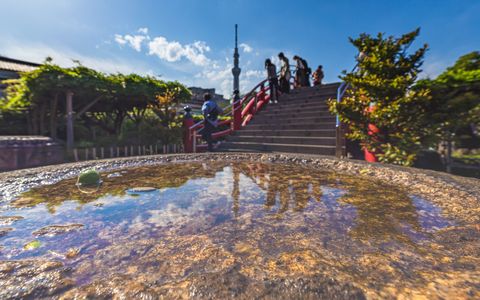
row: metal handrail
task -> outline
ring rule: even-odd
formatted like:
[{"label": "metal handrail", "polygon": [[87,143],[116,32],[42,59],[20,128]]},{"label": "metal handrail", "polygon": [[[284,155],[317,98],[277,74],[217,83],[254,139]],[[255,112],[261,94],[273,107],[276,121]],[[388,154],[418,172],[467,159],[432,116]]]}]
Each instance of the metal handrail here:
[{"label": "metal handrail", "polygon": [[[337,103],[340,103],[346,91],[350,86],[350,84],[344,81],[340,84],[340,85],[337,90]],[[340,120],[338,112],[336,115],[336,127],[339,127],[340,125]],[[352,69],[350,73],[351,73],[355,72],[358,67],[359,63],[358,61],[355,66]]]},{"label": "metal handrail", "polygon": [[[343,142],[344,135],[342,131],[342,128],[339,115],[337,112],[336,117],[336,125],[335,129],[336,139],[336,148],[335,152],[337,157],[340,158],[346,155],[343,149],[344,140]],[[337,103],[340,103],[348,88],[349,89],[351,85],[347,82],[343,81],[340,85],[337,90]],[[355,72],[358,67],[359,62],[357,62],[357,63],[352,69],[351,73]]]}]

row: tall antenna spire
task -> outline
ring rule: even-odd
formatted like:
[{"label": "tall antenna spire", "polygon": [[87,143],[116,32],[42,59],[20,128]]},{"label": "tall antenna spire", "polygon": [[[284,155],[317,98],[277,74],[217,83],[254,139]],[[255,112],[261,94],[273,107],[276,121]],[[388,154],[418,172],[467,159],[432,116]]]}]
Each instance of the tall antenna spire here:
[{"label": "tall antenna spire", "polygon": [[238,24],[235,24],[235,48],[238,48]]},{"label": "tall antenna spire", "polygon": [[235,24],[235,46],[233,58],[234,58],[234,67],[232,68],[233,80],[233,90],[239,90],[239,76],[241,72],[241,70],[239,67],[239,61],[238,42],[238,26],[239,25]]}]

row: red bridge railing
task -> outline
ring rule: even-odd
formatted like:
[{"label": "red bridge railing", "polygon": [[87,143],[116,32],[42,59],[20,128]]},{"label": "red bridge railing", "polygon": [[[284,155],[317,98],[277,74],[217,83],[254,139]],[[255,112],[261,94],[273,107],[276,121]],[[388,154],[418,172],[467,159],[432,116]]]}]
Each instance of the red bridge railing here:
[{"label": "red bridge railing", "polygon": [[[270,100],[270,89],[268,80],[266,79],[259,83],[244,96],[227,107],[224,112],[223,116],[230,116],[230,119],[220,122],[219,125],[231,125],[228,129],[216,132],[212,134],[213,139],[217,139],[231,134],[235,131],[239,130],[247,125],[258,111],[262,109]],[[203,120],[196,123],[192,126],[188,127],[187,132],[184,138],[184,145],[185,149],[192,150],[192,152],[201,152],[207,150],[207,145],[202,143],[200,139],[201,136],[200,131],[204,126],[204,122]]]}]

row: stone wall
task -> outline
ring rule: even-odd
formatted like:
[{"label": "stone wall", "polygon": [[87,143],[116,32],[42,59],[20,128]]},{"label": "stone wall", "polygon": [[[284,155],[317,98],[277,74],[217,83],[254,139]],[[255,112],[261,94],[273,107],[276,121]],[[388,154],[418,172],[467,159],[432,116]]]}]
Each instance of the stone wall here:
[{"label": "stone wall", "polygon": [[54,164],[63,163],[64,161],[64,150],[63,146],[48,137],[36,136],[0,136],[0,171],[6,171]]}]

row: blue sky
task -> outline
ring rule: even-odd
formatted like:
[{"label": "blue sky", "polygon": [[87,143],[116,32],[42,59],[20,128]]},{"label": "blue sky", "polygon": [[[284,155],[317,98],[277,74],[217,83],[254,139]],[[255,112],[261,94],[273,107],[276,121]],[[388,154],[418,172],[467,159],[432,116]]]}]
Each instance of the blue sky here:
[{"label": "blue sky", "polygon": [[336,81],[341,71],[354,65],[355,48],[348,42],[348,37],[356,37],[363,32],[374,34],[381,32],[395,36],[421,26],[421,35],[411,50],[427,42],[430,47],[425,60],[423,76],[436,76],[460,56],[471,51],[480,50],[480,0],[472,0],[360,1],[338,0],[334,1],[314,0],[309,1],[215,0],[130,1],[116,0],[0,0],[0,55],[40,62],[47,56],[52,56],[55,62],[65,66],[71,65],[72,59],[80,60],[85,65],[107,72],[134,72],[144,74],[158,75],[169,80],[178,80],[190,86],[215,87],[221,93],[230,94],[232,87],[231,71],[234,24],[239,23],[240,62],[242,70],[241,79],[241,90],[247,90],[264,77],[263,63],[265,58],[271,57],[282,51],[291,56],[297,54],[305,58],[313,68],[320,64],[324,66],[327,82]]}]

